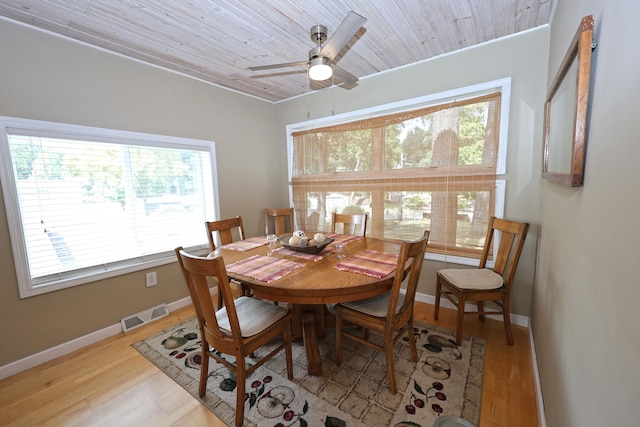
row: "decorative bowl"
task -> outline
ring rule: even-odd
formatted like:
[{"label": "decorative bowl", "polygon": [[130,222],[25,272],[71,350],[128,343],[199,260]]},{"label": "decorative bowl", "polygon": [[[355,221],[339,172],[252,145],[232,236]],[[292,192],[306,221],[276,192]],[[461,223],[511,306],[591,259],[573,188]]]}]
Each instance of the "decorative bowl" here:
[{"label": "decorative bowl", "polygon": [[316,254],[322,251],[328,245],[334,241],[334,239],[330,238],[325,239],[322,243],[312,246],[307,246],[289,245],[288,242],[292,234],[288,234],[279,238],[281,245],[286,248],[294,251],[312,254]]}]

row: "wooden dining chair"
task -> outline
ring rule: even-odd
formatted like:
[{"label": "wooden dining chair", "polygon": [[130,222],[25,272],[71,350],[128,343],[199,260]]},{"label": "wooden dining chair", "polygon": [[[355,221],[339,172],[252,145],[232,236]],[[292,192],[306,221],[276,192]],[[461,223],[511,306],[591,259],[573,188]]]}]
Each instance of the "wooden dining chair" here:
[{"label": "wooden dining chair", "polygon": [[[334,212],[332,216],[331,233],[336,233],[336,225],[341,224],[342,226],[342,234],[365,236],[367,224],[368,216],[367,214],[338,214]],[[358,226],[360,227],[358,232]]]},{"label": "wooden dining chair", "polygon": [[[434,319],[438,320],[441,296],[446,297],[457,308],[456,344],[461,345],[464,316],[470,314],[478,315],[482,322],[485,315],[502,314],[507,341],[509,345],[513,345],[513,339],[510,321],[510,296],[516,270],[530,224],[491,217],[488,225],[488,229],[479,265],[477,269],[442,269],[437,272]],[[495,239],[495,231],[500,232],[499,245],[493,269],[485,267]],[[499,307],[499,311],[484,311],[484,302],[492,302]],[[476,301],[477,311],[465,311],[466,302]]]},{"label": "wooden dining chair", "polygon": [[294,212],[294,208],[265,208],[264,214],[265,228],[265,235],[274,234],[279,236],[285,234],[295,232]]},{"label": "wooden dining chair", "polygon": [[[414,331],[414,318],[413,313],[415,296],[430,232],[426,230],[421,239],[411,242],[402,242],[396,268],[396,273],[391,290],[381,295],[357,301],[336,304],[336,364],[341,366],[343,349],[342,340],[346,338],[385,353],[386,358],[388,385],[391,393],[396,395],[397,387],[394,364],[394,343],[402,336],[407,335],[413,362],[417,362],[418,358]],[[369,330],[379,331],[384,337],[381,345],[369,340]],[[405,265],[410,260],[411,264],[407,277],[406,291],[403,295],[400,291],[403,283]],[[346,324],[359,326],[363,328],[363,336],[356,335],[356,330],[343,328]]]},{"label": "wooden dining chair", "polygon": [[212,221],[206,221],[205,226],[207,231],[207,235],[209,243],[209,249],[211,252],[215,250],[215,234],[217,231],[221,246],[234,242],[234,230],[238,238],[235,240],[243,240],[245,237],[245,233],[243,225],[242,217],[238,216],[234,218]]},{"label": "wooden dining chair", "polygon": [[[286,361],[287,375],[289,379],[293,378],[291,339],[291,311],[262,300],[244,296],[234,300],[222,257],[207,258],[190,255],[184,251],[182,247],[177,247],[175,251],[195,309],[201,335],[202,362],[200,367],[199,396],[205,396],[209,369],[209,357],[226,367],[236,375],[236,410],[235,425],[242,426],[244,417],[246,381],[257,368],[284,349]],[[216,277],[226,306],[216,312],[209,293],[207,277]],[[257,360],[252,360],[252,365],[248,367],[244,358],[255,355],[255,351],[278,338],[282,338],[282,342],[266,355]],[[229,362],[222,354],[234,356],[235,363]]]},{"label": "wooden dining chair", "polygon": [[[334,212],[332,215],[331,227],[330,232],[332,233],[341,232],[342,234],[351,235],[365,236],[367,224],[368,216],[367,214],[338,214]],[[326,308],[332,316],[328,319],[332,319],[336,314],[335,304],[326,304]],[[357,230],[359,224],[360,226],[359,233]],[[333,320],[329,320],[331,326]]]},{"label": "wooden dining chair", "polygon": [[[216,249],[215,240],[215,233],[217,233],[221,245],[232,243],[234,240],[234,235],[237,236],[236,240],[244,240],[245,235],[242,218],[243,217],[237,216],[238,217],[214,221],[206,221],[205,226],[207,231],[207,235],[209,243],[209,249],[212,253]],[[238,284],[241,287],[243,295],[249,296],[251,293],[250,289],[244,285]],[[220,291],[218,291],[218,308],[221,308],[223,304],[222,296]]]}]

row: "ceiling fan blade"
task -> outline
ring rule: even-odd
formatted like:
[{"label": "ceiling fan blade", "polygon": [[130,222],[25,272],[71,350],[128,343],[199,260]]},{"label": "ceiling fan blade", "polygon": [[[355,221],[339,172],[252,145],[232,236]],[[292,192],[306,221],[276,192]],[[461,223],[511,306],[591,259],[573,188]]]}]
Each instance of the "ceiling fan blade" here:
[{"label": "ceiling fan blade", "polygon": [[327,79],[322,81],[318,81],[310,79],[308,79],[309,81],[309,88],[312,90],[318,90],[333,86],[333,84],[332,79]]},{"label": "ceiling fan blade", "polygon": [[[298,69],[292,68],[294,69],[284,69],[280,71],[272,70],[274,71],[264,70],[264,72],[259,72],[246,77],[253,80],[277,77],[290,76],[303,75],[307,75],[308,71],[307,69],[298,68]],[[233,78],[234,74],[229,76]],[[238,80],[241,78],[235,78]]]},{"label": "ceiling fan blade", "polygon": [[295,62],[276,64],[260,66],[256,66],[248,67],[249,70],[254,71],[267,70],[277,68],[289,67],[302,66],[307,66],[309,62],[305,61],[298,61],[300,62]]},{"label": "ceiling fan blade", "polygon": [[333,67],[333,71],[336,79],[346,85],[352,85],[358,82],[358,78],[352,74],[341,68],[334,65]]},{"label": "ceiling fan blade", "polygon": [[322,48],[321,55],[328,58],[333,61],[335,58],[344,47],[354,36],[366,21],[367,19],[360,15],[352,11],[349,12],[349,13],[330,37]]}]

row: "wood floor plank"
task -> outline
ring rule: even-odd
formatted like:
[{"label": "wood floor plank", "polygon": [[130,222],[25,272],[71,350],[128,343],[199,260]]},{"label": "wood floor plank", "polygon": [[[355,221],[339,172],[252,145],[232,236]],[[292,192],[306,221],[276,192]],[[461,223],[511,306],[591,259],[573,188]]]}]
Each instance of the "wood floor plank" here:
[{"label": "wood floor plank", "polygon": [[[168,316],[124,334],[119,334],[39,366],[0,381],[0,426],[40,425],[45,426],[145,426],[225,426],[222,422],[196,399],[137,352],[131,344],[193,316],[192,306],[174,311]],[[484,427],[497,426],[538,426],[538,421],[529,336],[526,328],[514,327],[514,346],[507,346],[502,323],[488,318],[483,322],[471,317],[465,320],[464,333],[482,338],[487,342],[480,426]],[[416,320],[453,330],[455,326],[455,312],[442,308],[439,321],[433,321],[433,305],[416,303]]]}]

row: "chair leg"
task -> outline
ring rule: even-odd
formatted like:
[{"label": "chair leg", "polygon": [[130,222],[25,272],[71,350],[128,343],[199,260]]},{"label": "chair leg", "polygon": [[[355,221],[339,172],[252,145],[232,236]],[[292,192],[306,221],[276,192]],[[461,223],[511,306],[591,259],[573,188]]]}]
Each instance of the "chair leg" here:
[{"label": "chair leg", "polygon": [[513,345],[514,342],[511,328],[510,317],[510,310],[509,297],[507,296],[503,301],[503,321],[508,345]]},{"label": "chair leg", "polygon": [[205,345],[209,345],[203,341],[201,353],[201,364],[200,371],[199,392],[199,396],[202,397],[206,394],[206,386],[208,378],[209,357],[205,350]]},{"label": "chair leg", "polygon": [[457,305],[458,305],[457,317],[456,340],[456,344],[459,345],[461,344],[463,327],[465,312],[465,301],[463,296],[459,296]]},{"label": "chair leg", "polygon": [[385,349],[387,370],[387,374],[389,386],[390,393],[395,395],[397,392],[397,386],[395,373],[394,358],[394,344],[393,337],[391,332],[387,332],[385,338]]},{"label": "chair leg", "polygon": [[[484,310],[484,306],[483,301],[477,301],[477,308],[479,313],[482,313]],[[484,322],[485,318],[484,314],[479,314],[479,320]]]},{"label": "chair leg", "polygon": [[417,348],[416,343],[414,328],[413,320],[412,318],[409,322],[408,331],[407,331],[410,348],[412,359],[412,360],[415,364],[418,360]]},{"label": "chair leg", "polygon": [[236,426],[238,427],[242,426],[244,419],[245,400],[246,374],[246,367],[243,360],[239,361],[237,356],[237,367],[236,374],[237,378],[236,389]]},{"label": "chair leg", "polygon": [[218,310],[222,308],[223,306],[223,301],[222,294],[219,287],[218,286],[218,290],[217,299],[218,299],[217,306],[216,310]]},{"label": "chair leg", "polygon": [[434,320],[438,320],[439,314],[440,303],[441,295],[441,289],[440,280],[441,279],[437,278],[436,283],[436,291],[435,300],[434,313],[433,318],[434,316]]},{"label": "chair leg", "polygon": [[338,307],[336,314],[335,332],[336,336],[336,363],[339,367],[342,362],[342,330],[341,332],[342,324],[342,318],[341,313]]}]

